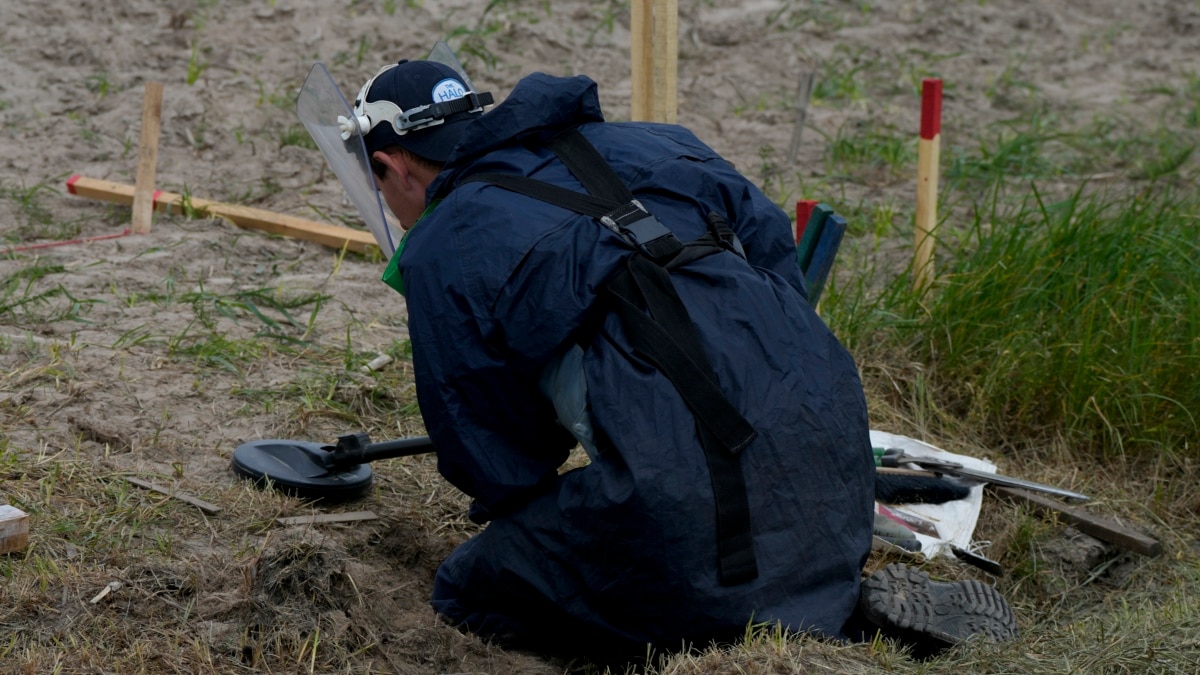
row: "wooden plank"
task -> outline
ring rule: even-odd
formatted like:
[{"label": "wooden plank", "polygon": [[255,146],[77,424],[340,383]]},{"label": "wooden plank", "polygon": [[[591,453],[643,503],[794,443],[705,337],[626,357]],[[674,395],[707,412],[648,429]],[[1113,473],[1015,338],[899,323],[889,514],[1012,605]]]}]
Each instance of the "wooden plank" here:
[{"label": "wooden plank", "polygon": [[161,82],[151,81],[146,83],[143,104],[135,189],[132,207],[132,230],[134,234],[145,234],[150,233],[154,203],[154,188],[161,121],[163,86]]},{"label": "wooden plank", "polygon": [[1052,512],[1060,514],[1064,520],[1086,534],[1114,545],[1145,555],[1153,557],[1162,554],[1161,543],[1142,533],[1121,524],[1115,520],[1068,505],[1046,496],[1025,490],[988,484],[988,488],[1019,503],[1031,506],[1036,514],[1045,515]]},{"label": "wooden plank", "polygon": [[187,493],[158,485],[152,482],[133,477],[126,477],[127,481],[133,484],[146,489],[166,495],[194,506],[211,515],[217,514],[221,512],[221,507],[212,504],[199,499]]},{"label": "wooden plank", "polygon": [[356,511],[356,512],[313,514],[301,516],[276,518],[276,523],[285,526],[296,525],[319,524],[361,521],[377,519],[377,515],[370,511]]},{"label": "wooden plank", "polygon": [[[190,197],[185,199],[183,195],[161,191],[154,194],[154,210],[180,215],[187,209],[208,217],[224,218],[243,228],[258,230],[313,242],[336,249],[345,247],[349,250],[362,253],[379,249],[370,232],[313,221],[260,209]],[[132,204],[135,190],[134,186],[76,175],[67,181],[68,192],[78,196],[125,205]]]},{"label": "wooden plank", "polygon": [[29,522],[28,514],[10,505],[0,505],[0,555],[22,551],[28,546]]}]

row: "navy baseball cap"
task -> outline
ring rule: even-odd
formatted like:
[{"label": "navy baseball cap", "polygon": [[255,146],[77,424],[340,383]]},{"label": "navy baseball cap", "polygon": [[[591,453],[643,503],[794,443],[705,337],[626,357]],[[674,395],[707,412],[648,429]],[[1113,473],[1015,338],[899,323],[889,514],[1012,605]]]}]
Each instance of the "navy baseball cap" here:
[{"label": "navy baseball cap", "polygon": [[466,124],[483,113],[484,106],[494,102],[491,93],[476,94],[464,82],[465,77],[449,65],[429,60],[410,61],[402,60],[397,64],[385,67],[363,87],[354,105],[354,112],[360,121],[368,154],[394,146],[400,146],[417,155],[438,163],[444,163],[456,145]]}]

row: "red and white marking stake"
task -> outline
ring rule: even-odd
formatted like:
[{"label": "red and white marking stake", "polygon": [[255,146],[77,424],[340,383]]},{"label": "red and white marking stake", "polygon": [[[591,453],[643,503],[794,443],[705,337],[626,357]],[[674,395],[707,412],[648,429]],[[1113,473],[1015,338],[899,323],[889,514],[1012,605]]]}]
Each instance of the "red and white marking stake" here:
[{"label": "red and white marking stake", "polygon": [[923,290],[934,277],[933,254],[935,243],[934,233],[937,225],[937,206],[939,170],[941,112],[942,106],[942,79],[924,79],[922,85],[922,108],[918,160],[918,176],[916,202],[914,255],[914,290]]}]

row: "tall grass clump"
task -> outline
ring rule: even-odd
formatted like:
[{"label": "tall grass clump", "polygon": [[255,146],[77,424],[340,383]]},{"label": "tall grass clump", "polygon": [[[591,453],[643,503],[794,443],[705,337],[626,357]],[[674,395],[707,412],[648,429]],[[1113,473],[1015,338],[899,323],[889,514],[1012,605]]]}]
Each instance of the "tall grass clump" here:
[{"label": "tall grass clump", "polygon": [[936,380],[942,403],[954,412],[1003,433],[1032,439],[1046,433],[1063,434],[1071,444],[1112,456],[1164,450],[1200,456],[1196,442],[1200,402],[1200,276],[1196,213],[1200,212],[1200,196],[1194,191],[1151,185],[1134,194],[1088,193],[1082,188],[1063,200],[1049,204],[1035,189],[1028,199],[1008,206],[995,192],[989,205],[975,210],[975,220],[961,251],[943,271],[936,287],[922,297],[891,294],[894,335],[908,344]]}]

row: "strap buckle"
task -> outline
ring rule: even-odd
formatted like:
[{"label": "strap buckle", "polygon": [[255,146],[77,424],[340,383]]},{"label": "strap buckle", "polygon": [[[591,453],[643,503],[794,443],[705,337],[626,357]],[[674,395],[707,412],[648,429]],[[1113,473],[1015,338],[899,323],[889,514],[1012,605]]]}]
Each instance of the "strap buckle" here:
[{"label": "strap buckle", "polygon": [[598,219],[603,225],[620,236],[628,243],[655,261],[671,257],[682,249],[682,245],[672,232],[667,228],[636,199],[632,199],[627,203]]}]

